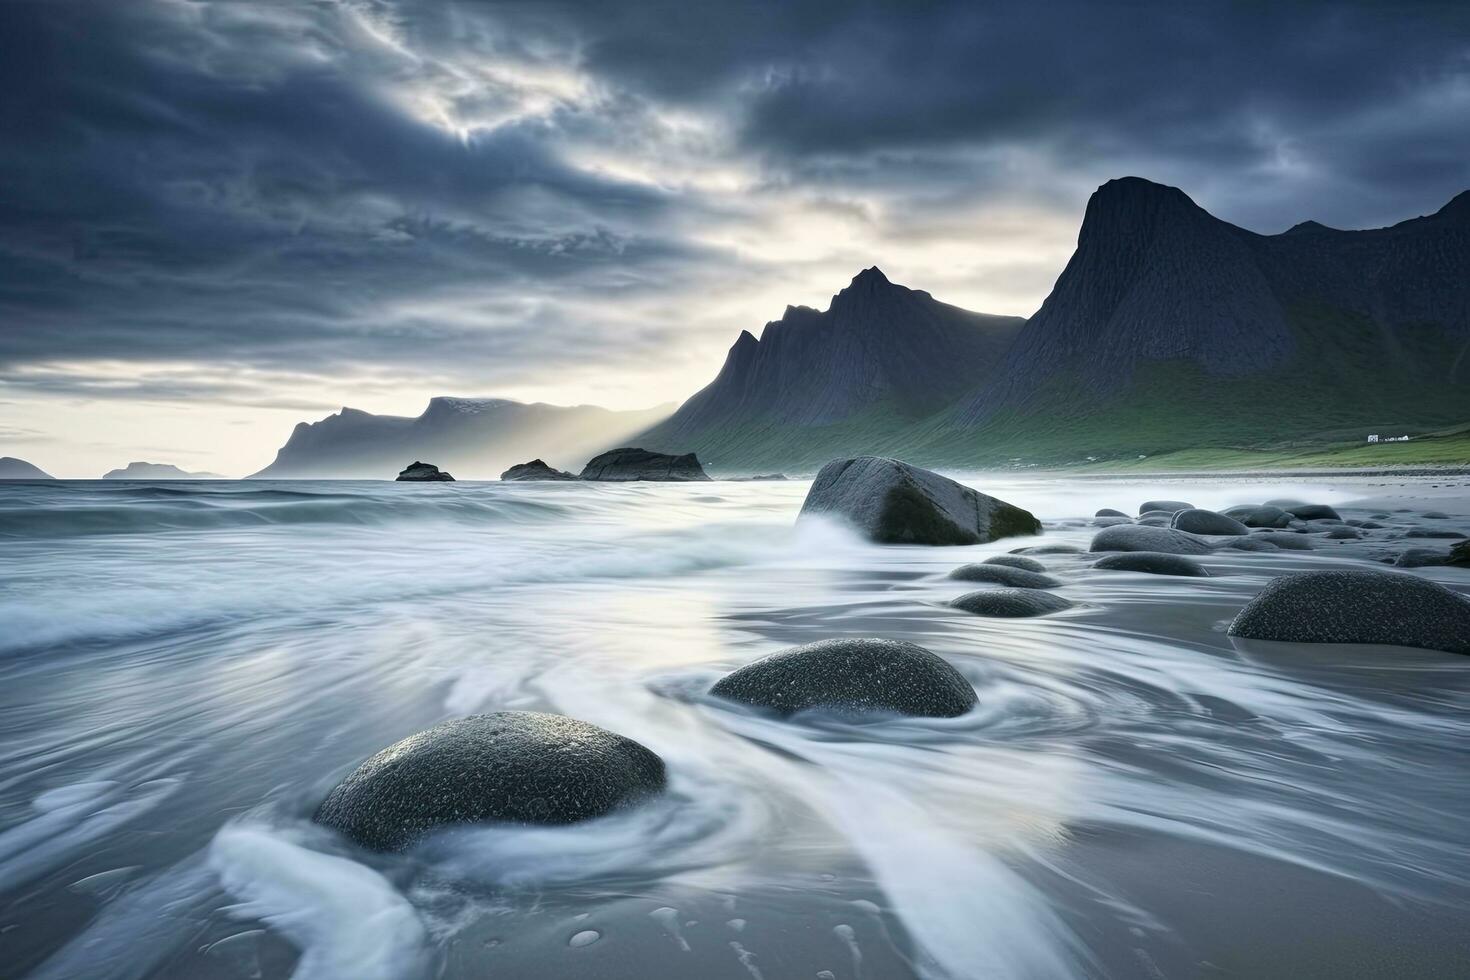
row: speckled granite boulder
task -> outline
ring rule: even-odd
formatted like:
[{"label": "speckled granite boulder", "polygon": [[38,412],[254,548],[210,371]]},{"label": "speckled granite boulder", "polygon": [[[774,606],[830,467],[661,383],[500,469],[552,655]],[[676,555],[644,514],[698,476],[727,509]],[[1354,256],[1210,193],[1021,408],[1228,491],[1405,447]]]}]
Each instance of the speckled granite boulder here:
[{"label": "speckled granite boulder", "polygon": [[948,662],[922,647],[907,642],[873,638],[827,640],[806,644],[760,659],[723,677],[710,690],[711,695],[778,713],[783,718],[804,710],[819,709],[845,714],[887,712],[916,717],[952,717],[965,713],[977,703],[974,689]]},{"label": "speckled granite boulder", "polygon": [[402,850],[435,829],[464,824],[495,822],[558,825],[599,817],[660,791],[666,782],[664,764],[656,754],[630,739],[566,716],[509,710],[449,721],[395,743],[362,763],[329,793],[313,817],[319,823],[337,830],[366,847],[385,851]]},{"label": "speckled granite boulder", "polygon": [[868,456],[834,460],[821,467],[802,506],[801,516],[828,515],[842,519],[875,542],[891,544],[958,545],[981,543],[1009,536],[1040,534],[1041,524],[1030,512],[962,485],[939,474],[889,458]]},{"label": "speckled granite boulder", "polygon": [[1183,555],[1152,552],[1124,552],[1105,556],[1094,563],[1093,568],[1109,570],[1142,572],[1152,574],[1194,577],[1208,577],[1208,571],[1196,561]]},{"label": "speckled granite boulder", "polygon": [[1092,552],[1117,551],[1141,551],[1177,554],[1205,554],[1211,551],[1209,543],[1193,534],[1171,528],[1161,528],[1135,525],[1106,528],[1094,536],[1090,548]]},{"label": "speckled granite boulder", "polygon": [[1005,566],[1043,574],[1048,568],[1041,562],[1023,555],[1009,554],[991,556],[982,563],[984,564]]},{"label": "speckled granite boulder", "polygon": [[1184,510],[1193,509],[1193,504],[1181,501],[1169,500],[1152,500],[1141,503],[1138,514],[1142,515],[1152,511],[1162,511],[1171,514]]},{"label": "speckled granite boulder", "polygon": [[987,582],[1007,586],[1042,589],[1057,587],[1060,583],[1049,576],[1042,573],[1004,565],[984,563],[962,565],[950,572],[948,577],[956,580],[974,582]]},{"label": "speckled granite boulder", "polygon": [[1247,526],[1231,517],[1211,511],[1200,509],[1189,509],[1175,513],[1170,526],[1176,529],[1198,534],[1223,535],[1244,535],[1249,533]]},{"label": "speckled granite boulder", "polygon": [[1240,506],[1227,509],[1223,513],[1250,528],[1284,528],[1289,526],[1293,515],[1278,507],[1267,505],[1259,506]]},{"label": "speckled granite boulder", "polygon": [[1231,636],[1256,639],[1319,643],[1398,645],[1470,654],[1470,600],[1437,583],[1410,574],[1364,569],[1305,572],[1273,579],[1235,618],[1228,631]]},{"label": "speckled granite boulder", "polygon": [[978,615],[995,617],[1018,618],[1039,616],[1071,608],[1073,603],[1052,593],[1040,590],[1024,588],[1003,588],[973,592],[963,595],[951,601],[950,605],[955,608]]}]

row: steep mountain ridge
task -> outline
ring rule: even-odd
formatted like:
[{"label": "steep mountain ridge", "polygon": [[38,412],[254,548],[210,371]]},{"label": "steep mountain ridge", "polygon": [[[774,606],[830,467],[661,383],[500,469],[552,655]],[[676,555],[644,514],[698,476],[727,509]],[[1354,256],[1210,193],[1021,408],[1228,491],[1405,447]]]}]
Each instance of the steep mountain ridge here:
[{"label": "steep mountain ridge", "polygon": [[[714,381],[686,401],[672,417],[638,438],[642,444],[669,452],[696,451],[708,465],[719,467],[753,457],[768,459],[774,467],[804,461],[788,444],[792,432],[825,433],[828,439],[843,439],[837,431],[868,414],[882,414],[891,421],[916,421],[944,408],[987,376],[1023,323],[1021,318],[972,313],[936,300],[927,293],[892,283],[876,266],[862,271],[821,310],[790,305],[779,320],[767,323],[759,339],[746,330],[739,335]],[[859,424],[847,435],[860,441],[864,430]]]},{"label": "steep mountain ridge", "polygon": [[1380,229],[1347,232],[1306,221],[1279,235],[1260,235],[1213,217],[1178,189],[1129,176],[1105,183],[1090,198],[1074,253],[1045,302],[1021,332],[992,385],[980,386],[955,414],[951,425],[972,428],[1003,412],[1031,414],[1054,412],[1061,394],[1075,408],[1079,395],[1096,404],[1125,393],[1142,369],[1155,365],[1182,366],[1197,372],[1203,384],[1281,372],[1310,376],[1323,356],[1334,357],[1334,370],[1382,374],[1386,384],[1470,385],[1462,350],[1470,335],[1470,192],[1460,194],[1436,213]]}]

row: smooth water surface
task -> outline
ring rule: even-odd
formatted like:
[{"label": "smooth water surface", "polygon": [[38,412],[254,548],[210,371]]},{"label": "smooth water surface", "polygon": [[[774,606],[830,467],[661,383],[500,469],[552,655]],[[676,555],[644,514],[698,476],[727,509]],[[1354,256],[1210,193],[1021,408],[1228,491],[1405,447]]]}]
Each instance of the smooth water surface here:
[{"label": "smooth water surface", "polygon": [[[1201,559],[1212,577],[1192,580],[1090,569],[1087,555],[1041,555],[1075,609],[1037,620],[983,620],[943,605],[976,585],[943,578],[954,566],[1039,541],[937,549],[870,546],[833,525],[793,523],[807,484],[46,483],[0,485],[0,975],[54,978],[724,978],[1456,976],[1470,964],[1470,658],[1405,648],[1240,644],[1224,634],[1230,617],[1275,574],[1363,563],[1405,547],[1412,527],[1470,530],[1470,493],[1463,478],[1193,482],[977,477],[969,482],[1043,516],[1047,543],[1088,544],[1094,510],[1177,496],[1208,508],[1285,496],[1332,503],[1348,517],[1389,514],[1363,541],[1312,539],[1313,552],[1216,552]],[[369,855],[309,822],[316,803],[347,770],[381,747],[451,716],[508,708],[561,711],[636,738],[666,758],[671,790],[654,804],[578,827],[460,829],[398,856]],[[846,635],[910,639],[950,659],[977,688],[979,708],[959,719],[777,722],[725,707],[704,693],[724,671],[794,643]],[[1470,593],[1470,570],[1431,567],[1415,572]]]}]

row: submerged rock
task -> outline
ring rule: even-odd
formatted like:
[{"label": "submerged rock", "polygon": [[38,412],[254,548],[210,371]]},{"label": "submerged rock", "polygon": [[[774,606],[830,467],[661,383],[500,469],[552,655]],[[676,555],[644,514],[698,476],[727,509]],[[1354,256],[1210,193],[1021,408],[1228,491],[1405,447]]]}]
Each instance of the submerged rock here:
[{"label": "submerged rock", "polygon": [[539,458],[525,463],[513,465],[499,476],[501,481],[575,481],[580,478],[570,472],[554,469]]},{"label": "submerged rock", "polygon": [[1105,556],[1093,564],[1094,568],[1109,570],[1129,571],[1153,574],[1194,577],[1208,577],[1209,573],[1201,564],[1184,555],[1153,552],[1124,552]]},{"label": "submerged rock", "polygon": [[1303,551],[1314,550],[1314,546],[1305,535],[1292,532],[1258,532],[1252,535],[1252,539],[1270,544],[1282,550],[1290,550]]},{"label": "submerged rock", "polygon": [[378,850],[401,850],[436,829],[456,825],[491,822],[560,825],[601,816],[660,791],[666,782],[664,764],[658,756],[637,742],[587,723],[559,715],[520,711],[505,711],[452,720],[406,738],[366,760],[331,791],[315,813],[314,821],[337,830],[364,846]]},{"label": "submerged rock", "polygon": [[1202,509],[1188,509],[1174,514],[1171,526],[1176,529],[1198,534],[1229,535],[1244,535],[1249,533],[1249,529],[1241,522],[1222,514]]},{"label": "submerged rock", "polygon": [[1027,588],[1002,588],[974,592],[963,595],[951,601],[950,606],[977,615],[996,617],[1018,618],[1039,616],[1071,608],[1073,603],[1050,592]]},{"label": "submerged rock", "polygon": [[1042,562],[1021,555],[1011,554],[993,556],[985,560],[983,564],[1006,566],[1033,572],[1043,573],[1048,569]]},{"label": "submerged rock", "polygon": [[1325,539],[1338,540],[1360,539],[1363,535],[1356,528],[1345,526],[1339,526],[1327,530],[1324,535]]},{"label": "submerged rock", "polygon": [[1044,589],[1058,587],[1060,583],[1046,574],[1025,569],[987,562],[983,563],[962,565],[949,573],[949,578],[962,581],[989,582],[1007,586]]},{"label": "submerged rock", "polygon": [[1230,508],[1222,512],[1249,528],[1284,528],[1289,526],[1293,519],[1291,514],[1278,507],[1267,505],[1243,506]]},{"label": "submerged rock", "polygon": [[917,717],[953,717],[969,711],[978,701],[973,688],[953,666],[928,650],[908,642],[873,638],[857,639],[832,639],[803,645],[760,659],[725,676],[710,689],[711,695],[775,712],[784,717],[806,710],[819,709],[845,713],[888,712]]},{"label": "submerged rock", "polygon": [[1228,630],[1231,637],[1313,643],[1377,644],[1405,646],[1470,654],[1470,601],[1440,584],[1405,573],[1355,569],[1308,572],[1282,576],[1269,583],[1235,618]]},{"label": "submerged rock", "polygon": [[448,473],[431,464],[415,461],[398,474],[396,481],[415,482],[453,482],[454,478]]},{"label": "submerged rock", "polygon": [[1282,508],[1300,520],[1332,519],[1341,520],[1340,515],[1335,509],[1327,505],[1319,504],[1298,504]]},{"label": "submerged rock", "polygon": [[1403,536],[1407,538],[1432,539],[1458,539],[1467,538],[1466,534],[1458,531],[1445,529],[1411,528]]},{"label": "submerged rock", "polygon": [[1410,548],[1397,555],[1380,559],[1401,568],[1410,568],[1450,565],[1450,553],[1427,548]]},{"label": "submerged rock", "polygon": [[1470,541],[1463,541],[1452,546],[1448,556],[1447,564],[1458,567],[1470,567]]},{"label": "submerged rock", "polygon": [[695,454],[669,455],[632,447],[611,450],[595,457],[587,463],[580,475],[581,480],[609,482],[688,482],[707,481],[711,479],[703,470]]},{"label": "submerged rock", "polygon": [[1010,555],[1054,555],[1077,554],[1083,553],[1082,549],[1073,545],[1059,544],[1049,544],[1045,545],[1028,546],[1011,550]]},{"label": "submerged rock", "polygon": [[1130,518],[1127,514],[1118,510],[1109,508],[1103,508],[1096,511],[1094,516],[1100,518],[1108,517],[1115,518]]},{"label": "submerged rock", "polygon": [[889,458],[866,456],[834,460],[823,466],[814,481],[801,510],[801,517],[820,514],[844,519],[873,541],[894,544],[959,545],[981,543],[1009,536],[1040,534],[1041,524],[1032,514],[1018,507],[979,492],[933,472]]},{"label": "submerged rock", "polygon": [[1243,537],[1236,537],[1222,547],[1247,552],[1273,552],[1279,550],[1276,545],[1257,536],[1252,535]]},{"label": "submerged rock", "polygon": [[1193,509],[1193,505],[1187,502],[1170,500],[1152,500],[1141,503],[1138,514],[1143,515],[1151,511],[1162,511],[1171,515],[1183,510]]},{"label": "submerged rock", "polygon": [[1106,528],[1094,536],[1090,548],[1092,552],[1119,551],[1142,552],[1157,552],[1173,554],[1205,554],[1211,551],[1209,543],[1191,533],[1171,528],[1161,528],[1135,525]]}]

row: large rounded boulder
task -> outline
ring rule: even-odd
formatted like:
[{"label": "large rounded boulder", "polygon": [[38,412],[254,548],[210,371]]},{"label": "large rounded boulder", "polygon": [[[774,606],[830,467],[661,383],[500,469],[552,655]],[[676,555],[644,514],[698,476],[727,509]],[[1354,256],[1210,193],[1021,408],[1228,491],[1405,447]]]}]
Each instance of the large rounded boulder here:
[{"label": "large rounded boulder", "polygon": [[1042,573],[1000,564],[986,563],[962,565],[950,572],[948,577],[955,580],[973,582],[987,582],[1005,586],[1045,589],[1057,587],[1060,583],[1053,578]]},{"label": "large rounded boulder", "polygon": [[982,543],[1009,536],[1040,534],[1042,524],[1030,512],[987,495],[928,470],[886,457],[865,456],[833,460],[820,469],[804,501],[800,516],[827,515],[845,521],[874,542],[889,544],[960,545]]},{"label": "large rounded boulder", "polygon": [[1300,520],[1316,520],[1325,519],[1340,520],[1340,514],[1332,507],[1322,504],[1298,504],[1286,506],[1282,508]]},{"label": "large rounded boulder", "polygon": [[1093,568],[1108,570],[1141,572],[1151,574],[1193,577],[1209,577],[1208,571],[1196,561],[1183,555],[1151,552],[1124,552],[1106,555],[1094,563]]},{"label": "large rounded boulder", "polygon": [[1244,535],[1249,533],[1248,527],[1241,522],[1222,514],[1202,509],[1188,509],[1174,514],[1171,526],[1176,529],[1197,534],[1216,535]]},{"label": "large rounded boulder", "polygon": [[362,763],[328,794],[313,818],[373,850],[402,850],[435,830],[457,825],[497,822],[550,825],[569,824],[601,816],[657,793],[665,786],[665,765],[656,754],[634,741],[585,722],[559,715],[511,710],[451,720],[395,743]]},{"label": "large rounded boulder", "polygon": [[1192,555],[1209,553],[1212,549],[1208,542],[1189,532],[1168,528],[1133,525],[1112,527],[1104,529],[1094,536],[1089,549],[1094,552],[1121,551],[1137,551]]},{"label": "large rounded boulder", "polygon": [[806,710],[822,710],[842,714],[890,713],[920,717],[956,717],[971,709],[977,700],[974,689],[955,668],[934,653],[912,643],[876,638],[822,640],[773,654],[736,670],[714,683],[710,694],[787,717]]},{"label": "large rounded boulder", "polygon": [[1039,616],[1070,609],[1074,603],[1050,592],[1028,588],[1001,588],[968,593],[951,601],[950,605],[954,608],[977,615],[1008,618],[1022,618]]},{"label": "large rounded boulder", "polygon": [[1470,654],[1470,600],[1439,584],[1410,574],[1366,569],[1311,571],[1274,579],[1233,619],[1228,634],[1242,638],[1310,643],[1369,644],[1396,645]]}]

